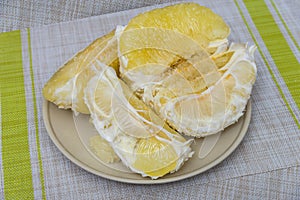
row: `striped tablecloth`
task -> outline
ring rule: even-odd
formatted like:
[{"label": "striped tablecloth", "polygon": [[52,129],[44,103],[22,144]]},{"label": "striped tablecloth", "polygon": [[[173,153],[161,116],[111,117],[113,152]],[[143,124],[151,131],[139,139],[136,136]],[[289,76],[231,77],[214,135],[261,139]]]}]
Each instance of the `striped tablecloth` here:
[{"label": "striped tablecloth", "polygon": [[[246,136],[235,152],[220,164],[204,173],[182,181],[160,185],[137,185],[121,183],[105,179],[89,173],[72,163],[58,150],[49,137],[43,123],[42,108],[43,99],[41,91],[44,84],[65,61],[96,38],[106,33],[119,24],[126,24],[130,18],[141,12],[158,6],[141,8],[40,27],[23,29],[0,34],[0,104],[1,108],[0,119],[1,124],[0,159],[0,199],[165,199],[300,199],[300,50],[299,46],[300,40],[300,1],[296,0],[283,1],[279,0],[250,0],[212,1],[198,0],[199,4],[209,7],[224,18],[231,28],[230,41],[254,43],[258,48],[255,55],[259,73],[252,94],[252,119]],[[3,16],[13,9],[3,2],[1,9],[1,24],[4,29],[12,24]],[[126,9],[135,4],[122,3],[119,5]],[[75,7],[73,12],[84,12],[84,7]],[[107,1],[118,7],[117,1]],[[83,6],[83,1],[75,5]],[[40,15],[46,16],[47,12]]]}]

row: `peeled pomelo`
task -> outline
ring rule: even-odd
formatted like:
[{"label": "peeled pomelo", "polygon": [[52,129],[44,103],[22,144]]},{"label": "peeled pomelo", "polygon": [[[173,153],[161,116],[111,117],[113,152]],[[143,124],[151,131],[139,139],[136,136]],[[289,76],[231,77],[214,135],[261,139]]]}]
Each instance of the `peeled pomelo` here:
[{"label": "peeled pomelo", "polygon": [[[155,179],[171,172],[178,170],[181,166],[192,154],[190,146],[191,140],[187,141],[172,129],[167,126],[155,113],[133,94],[126,84],[119,79],[113,69],[103,65],[103,69],[90,80],[85,90],[85,101],[91,113],[92,121],[98,132],[104,139],[108,141],[115,152],[126,166],[128,166],[131,170],[144,176],[148,176]],[[101,90],[105,92],[96,92]]]},{"label": "peeled pomelo", "polygon": [[222,18],[206,8],[194,3],[182,3],[146,12],[135,17],[125,26],[118,26],[115,33],[111,33],[97,40],[65,64],[48,82],[43,89],[43,93],[46,99],[56,104],[61,108],[71,108],[75,112],[91,114],[92,122],[101,137],[101,143],[95,146],[106,144],[98,150],[103,151],[110,150],[111,156],[102,158],[111,163],[119,157],[125,165],[135,172],[154,179],[178,170],[182,165],[193,153],[190,147],[191,141],[184,138],[179,133],[195,137],[203,137],[217,133],[238,120],[242,115],[250,95],[256,76],[256,66],[254,62],[254,56],[255,46],[248,47],[244,44],[231,44],[229,47],[227,37],[231,31]]}]

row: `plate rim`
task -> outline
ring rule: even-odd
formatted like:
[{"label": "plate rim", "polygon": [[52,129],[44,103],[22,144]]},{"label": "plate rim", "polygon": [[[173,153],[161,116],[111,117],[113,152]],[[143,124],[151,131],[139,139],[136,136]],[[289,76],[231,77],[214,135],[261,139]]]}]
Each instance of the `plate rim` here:
[{"label": "plate rim", "polygon": [[[137,184],[158,184],[169,183],[182,180],[187,179],[200,174],[214,167],[219,164],[229,156],[235,151],[242,141],[246,134],[251,120],[251,116],[252,108],[251,99],[248,100],[244,113],[244,121],[240,132],[231,145],[225,150],[223,154],[216,159],[212,161],[205,166],[199,169],[186,174],[181,175],[173,177],[166,178],[162,177],[158,179],[133,179],[125,178],[109,175],[101,171],[97,170],[86,164],[77,158],[63,146],[63,145],[56,137],[49,119],[49,104],[53,102],[51,102],[44,99],[43,102],[42,114],[45,127],[49,137],[60,152],[72,162],[79,167],[83,169],[88,172],[106,179],[124,183]],[[79,142],[84,146],[82,141]]]}]

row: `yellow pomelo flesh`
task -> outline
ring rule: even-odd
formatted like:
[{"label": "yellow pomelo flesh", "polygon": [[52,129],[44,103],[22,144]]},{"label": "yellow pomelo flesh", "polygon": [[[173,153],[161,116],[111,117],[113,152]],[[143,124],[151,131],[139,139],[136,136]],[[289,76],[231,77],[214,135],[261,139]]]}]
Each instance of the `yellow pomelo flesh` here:
[{"label": "yellow pomelo flesh", "polygon": [[216,133],[222,130],[229,125],[237,121],[239,117],[243,114],[244,109],[251,92],[252,86],[254,84],[256,76],[256,66],[248,60],[241,60],[231,66],[217,83],[206,91],[198,95],[193,95],[171,100],[174,102],[168,102],[166,106],[166,116],[168,123],[179,131],[191,136],[200,137]]},{"label": "yellow pomelo flesh", "polygon": [[142,139],[137,142],[135,150],[136,156],[136,160],[133,165],[137,170],[141,170],[146,174],[149,176],[161,176],[170,172],[176,169],[178,157],[175,151],[172,146],[169,145],[160,141],[154,137],[150,137],[152,138]]},{"label": "yellow pomelo flesh", "polygon": [[[91,79],[87,86],[85,93],[86,102],[90,110],[95,126],[102,137],[107,139],[117,154],[123,162],[135,172],[140,173],[144,176],[149,176],[153,178],[159,177],[176,170],[187,157],[190,151],[189,143],[181,136],[169,127],[149,108],[131,92],[127,85],[122,82],[110,68],[107,68]],[[179,151],[174,149],[179,147]]]},{"label": "yellow pomelo flesh", "polygon": [[154,64],[164,66],[170,66],[175,62],[180,59],[180,57],[168,51],[164,50],[159,50],[151,48],[143,49],[138,49],[127,54],[126,55],[128,62],[126,68],[129,69],[127,70],[136,68],[141,67],[148,64]]},{"label": "yellow pomelo flesh", "polygon": [[[216,41],[225,40],[230,33],[230,29],[220,16],[214,13],[209,9],[198,4],[194,3],[183,3],[149,11],[141,14],[131,19],[124,31],[125,32],[132,30],[139,29],[155,28],[173,31],[184,35],[192,39],[197,44],[210,52],[208,45],[211,42]],[[167,62],[172,63],[178,60],[178,55],[175,55],[170,52],[162,52],[161,49],[141,49],[138,51],[131,52],[126,55],[128,62],[125,68],[132,69],[146,63],[156,63],[162,65]],[[123,42],[131,43],[131,41],[121,36],[120,41],[121,47]],[[136,33],[135,37],[139,40],[140,35]],[[178,43],[177,39],[169,42]]]},{"label": "yellow pomelo flesh", "polygon": [[[180,33],[169,30],[153,28],[146,28],[144,29],[138,29],[127,31],[122,33],[121,37],[126,41],[131,41],[124,43],[120,40],[119,45],[119,49],[123,56],[123,58],[120,58],[126,60],[126,55],[129,53],[138,49],[145,49],[150,48],[155,49],[159,49],[173,53],[175,55],[179,55],[188,62],[190,63],[199,76],[202,76],[207,87],[215,83],[220,77],[220,75],[214,63],[209,56],[207,52],[191,39]],[[130,79],[131,71],[126,72],[124,70],[122,76],[127,76],[128,79]],[[140,35],[137,39],[136,35]],[[144,77],[139,77],[142,79]],[[173,41],[177,41],[176,43]]]},{"label": "yellow pomelo flesh", "polygon": [[196,41],[199,45],[203,44],[203,40],[212,41],[226,39],[230,32],[230,29],[221,17],[214,13],[209,9],[198,4],[194,3],[183,3],[152,10],[141,14],[131,19],[126,27],[125,31],[133,29],[148,28],[152,27],[157,28],[173,30],[183,34],[191,38]]},{"label": "yellow pomelo flesh", "polygon": [[[104,36],[97,39],[87,47],[78,53],[74,56],[55,73],[51,78],[45,85],[43,89],[43,94],[45,98],[49,101],[53,102],[61,108],[72,108],[72,104],[74,100],[73,98],[75,94],[74,93],[76,78],[93,60],[101,58],[107,56],[100,53],[107,45],[108,43],[114,35],[114,30],[108,34]],[[79,107],[78,110],[79,112],[86,113],[86,108],[81,109]],[[117,64],[115,60],[114,62],[106,64],[113,64],[113,67],[117,68]],[[106,54],[111,54],[111,52],[106,52]]]}]

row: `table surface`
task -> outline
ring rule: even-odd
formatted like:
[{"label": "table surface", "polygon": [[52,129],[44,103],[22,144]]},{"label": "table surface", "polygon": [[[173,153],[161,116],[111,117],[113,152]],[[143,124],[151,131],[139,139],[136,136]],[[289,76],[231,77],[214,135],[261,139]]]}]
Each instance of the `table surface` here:
[{"label": "table surface", "polygon": [[11,1],[0,1],[0,32],[7,32],[0,34],[0,104],[1,108],[0,117],[1,126],[0,155],[0,199],[154,199],[300,199],[300,85],[300,24],[300,1],[294,0],[283,1],[279,0],[252,0],[213,1],[197,0],[199,4],[206,6],[223,17],[231,28],[230,41],[245,42],[258,47],[255,55],[258,73],[251,97],[252,107],[252,117],[247,134],[242,142],[234,152],[220,164],[202,174],[177,182],[159,185],[138,185],[116,182],[99,177],[84,170],[71,162],[58,150],[49,137],[45,128],[42,117],[42,98],[41,90],[44,84],[59,67],[75,53],[87,45],[96,38],[111,30],[118,24],[126,24],[130,18],[143,11],[151,9],[169,1],[152,0],[144,1],[94,0],[80,1],[67,0],[63,1]]}]

